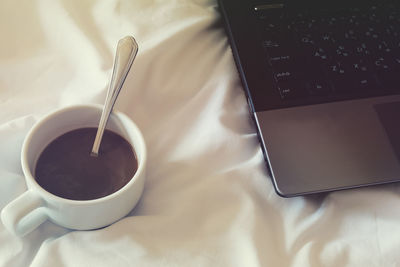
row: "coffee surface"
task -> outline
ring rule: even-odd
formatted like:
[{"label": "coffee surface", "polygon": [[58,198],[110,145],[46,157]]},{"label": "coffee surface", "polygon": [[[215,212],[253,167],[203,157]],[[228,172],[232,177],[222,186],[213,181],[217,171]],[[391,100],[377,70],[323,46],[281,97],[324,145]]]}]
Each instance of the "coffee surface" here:
[{"label": "coffee surface", "polygon": [[35,168],[35,178],[39,185],[49,192],[58,196],[69,199],[78,200],[89,200],[104,197],[117,191],[130,181],[137,169],[138,165],[134,151],[131,145],[121,136],[109,130],[105,130],[101,143],[98,158],[90,155],[97,129],[98,128],[81,128],[66,133],[58,137],[49,144],[40,155]]}]

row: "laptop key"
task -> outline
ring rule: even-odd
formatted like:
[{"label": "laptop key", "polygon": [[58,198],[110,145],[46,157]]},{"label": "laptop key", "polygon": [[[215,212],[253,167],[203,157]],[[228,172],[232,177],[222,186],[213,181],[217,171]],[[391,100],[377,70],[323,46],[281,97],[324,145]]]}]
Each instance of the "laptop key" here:
[{"label": "laptop key", "polygon": [[288,81],[297,80],[297,76],[293,71],[289,70],[284,70],[282,71],[274,72],[274,76],[277,82],[283,82]]},{"label": "laptop key", "polygon": [[400,93],[400,76],[398,72],[390,71],[386,71],[388,72],[381,72],[377,74],[377,77],[380,84],[381,84],[385,91],[394,92]]},{"label": "laptop key", "polygon": [[377,73],[378,72],[385,71],[389,71],[393,69],[392,61],[387,57],[381,56],[379,56],[372,59],[373,63],[373,66]]},{"label": "laptop key", "polygon": [[399,71],[400,69],[400,55],[393,55],[390,60],[391,60],[391,63],[390,63],[392,66],[394,71]]},{"label": "laptop key", "polygon": [[266,50],[271,49],[276,49],[281,47],[282,46],[281,43],[280,43],[275,39],[267,39],[262,42],[263,49],[264,47]]},{"label": "laptop key", "polygon": [[362,91],[366,92],[367,91],[373,91],[378,89],[378,86],[373,76],[356,75],[351,78],[350,85],[353,86],[354,90]]},{"label": "laptop key", "polygon": [[355,90],[355,88],[349,84],[349,80],[344,78],[338,77],[331,80],[333,85],[334,91],[339,94],[350,93]]},{"label": "laptop key", "polygon": [[307,91],[304,83],[300,81],[296,81],[292,80],[293,81],[286,81],[278,82],[278,88],[282,99],[293,99],[305,97],[309,96]]},{"label": "laptop key", "polygon": [[272,63],[272,67],[275,79],[277,82],[290,81],[298,80],[302,78],[303,78],[304,74],[301,69],[299,69],[294,60],[290,59],[286,60],[279,60],[271,62]]},{"label": "laptop key", "polygon": [[274,66],[284,64],[293,64],[293,59],[291,55],[289,54],[285,54],[287,55],[276,55],[272,57],[269,58],[269,62],[271,66]]},{"label": "laptop key", "polygon": [[333,91],[332,90],[328,82],[325,80],[319,79],[321,80],[316,80],[310,81],[306,83],[306,87],[310,93],[311,95],[320,96],[324,96],[329,94]]},{"label": "laptop key", "polygon": [[346,63],[350,61],[351,59],[352,54],[350,49],[343,45],[337,45],[339,46],[335,47],[334,57],[337,62],[346,62]]},{"label": "laptop key", "polygon": [[[349,68],[351,72],[357,75],[363,75],[367,76],[372,74],[373,67],[372,66],[365,58],[361,57],[353,57],[347,63]],[[344,64],[346,63],[341,63]]]},{"label": "laptop key", "polygon": [[348,70],[347,70],[338,62],[334,62],[334,61],[327,64],[326,68],[326,72],[328,77],[333,80],[339,79],[343,79],[350,75],[348,75]]}]

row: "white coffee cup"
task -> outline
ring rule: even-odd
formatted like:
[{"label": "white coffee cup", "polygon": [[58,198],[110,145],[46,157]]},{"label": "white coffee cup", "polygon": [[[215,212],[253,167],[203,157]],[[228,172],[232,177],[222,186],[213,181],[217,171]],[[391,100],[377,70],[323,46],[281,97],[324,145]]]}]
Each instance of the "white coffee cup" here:
[{"label": "white coffee cup", "polygon": [[100,228],[112,224],[126,215],[133,209],[139,200],[143,191],[145,178],[146,156],[146,146],[142,135],[135,123],[123,113],[116,111],[112,112],[106,128],[115,132],[122,136],[133,146],[138,162],[138,168],[134,176],[126,185],[116,192],[101,198],[90,200],[73,200],[62,198],[48,192],[37,183],[34,177],[34,169],[40,154],[49,143],[57,137],[69,131],[80,128],[97,126],[100,118],[102,106],[98,105],[79,105],[61,109],[46,116],[35,124],[26,136],[22,148],[21,159],[22,167],[28,190],[6,206],[1,213],[1,218],[4,225],[8,230],[20,236],[27,234],[47,220],[67,228],[79,230],[86,230]]}]

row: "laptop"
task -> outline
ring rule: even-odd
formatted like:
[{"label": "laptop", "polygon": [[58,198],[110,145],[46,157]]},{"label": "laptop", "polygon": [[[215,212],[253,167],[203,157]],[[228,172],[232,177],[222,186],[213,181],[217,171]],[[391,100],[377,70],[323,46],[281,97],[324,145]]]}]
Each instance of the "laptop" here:
[{"label": "laptop", "polygon": [[284,197],[289,197],[400,181],[400,5],[397,1],[309,0],[219,0],[219,6],[237,67],[257,129],[262,149],[277,193]]}]

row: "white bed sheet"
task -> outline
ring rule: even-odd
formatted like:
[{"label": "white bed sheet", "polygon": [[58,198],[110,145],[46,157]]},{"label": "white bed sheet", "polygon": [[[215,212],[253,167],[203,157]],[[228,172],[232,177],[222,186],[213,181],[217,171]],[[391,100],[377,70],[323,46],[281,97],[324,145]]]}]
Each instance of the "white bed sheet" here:
[{"label": "white bed sheet", "polygon": [[148,172],[144,193],[138,205],[127,217],[108,227],[92,231],[70,231],[48,221],[23,238],[15,237],[0,224],[0,266],[271,266],[400,266],[400,186],[396,184],[304,197],[285,199],[276,195],[266,169],[255,131],[217,8],[216,0],[123,0],[119,1],[23,0],[1,0],[0,6],[0,209],[27,189],[19,162],[22,140],[35,121],[54,109],[79,103],[103,103],[113,61],[114,51],[118,39],[126,35],[134,35],[140,45],[139,52],[116,105],[117,109],[129,115],[142,129],[148,148]]}]

